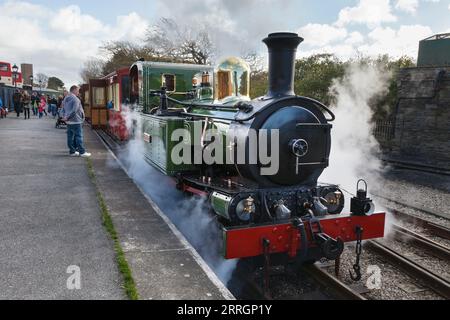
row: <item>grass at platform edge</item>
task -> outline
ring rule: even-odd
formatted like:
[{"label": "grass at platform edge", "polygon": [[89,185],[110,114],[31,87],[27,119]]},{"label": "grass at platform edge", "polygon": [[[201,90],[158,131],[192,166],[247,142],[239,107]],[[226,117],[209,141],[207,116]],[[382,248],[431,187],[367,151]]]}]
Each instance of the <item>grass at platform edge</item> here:
[{"label": "grass at platform edge", "polygon": [[131,271],[119,241],[118,236],[108,209],[102,195],[99,190],[97,183],[96,178],[93,167],[92,160],[88,158],[87,160],[88,174],[96,189],[96,193],[99,204],[101,209],[103,225],[109,234],[112,239],[114,243],[114,249],[116,253],[116,257],[118,265],[119,270],[123,277],[124,281],[124,288],[129,299],[134,300],[138,300],[139,298],[134,279],[133,279]]}]

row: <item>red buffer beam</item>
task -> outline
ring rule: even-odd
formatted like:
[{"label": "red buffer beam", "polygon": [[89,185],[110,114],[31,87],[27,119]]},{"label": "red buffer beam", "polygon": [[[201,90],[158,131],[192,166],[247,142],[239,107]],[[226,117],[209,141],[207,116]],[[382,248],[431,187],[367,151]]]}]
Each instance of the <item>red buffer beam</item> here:
[{"label": "red buffer beam", "polygon": [[[297,228],[294,227],[292,223],[277,224],[263,225],[251,227],[237,227],[224,229],[224,258],[229,259],[243,258],[261,256],[264,252],[263,239],[270,240],[270,253],[288,253],[297,252],[301,246],[300,234]],[[338,216],[327,216],[319,219],[323,232],[335,239],[339,238],[344,242],[349,242],[356,241],[357,236],[355,230],[357,226],[363,227],[363,232],[362,236],[363,240],[380,238],[384,237],[385,217],[386,213],[375,213],[369,216],[359,216],[347,214]],[[309,231],[309,222],[305,221],[305,228]],[[307,230],[308,238],[312,246],[311,235]]]}]

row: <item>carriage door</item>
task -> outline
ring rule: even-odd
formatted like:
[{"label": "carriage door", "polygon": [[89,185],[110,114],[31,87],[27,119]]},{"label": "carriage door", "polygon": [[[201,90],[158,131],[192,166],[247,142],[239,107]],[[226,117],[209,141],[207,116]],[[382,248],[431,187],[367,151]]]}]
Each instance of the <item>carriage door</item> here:
[{"label": "carriage door", "polygon": [[91,113],[92,114],[91,121],[92,127],[97,128],[102,127],[106,127],[107,121],[107,111],[106,107],[107,99],[107,80],[92,79],[89,81],[90,87],[90,91]]}]

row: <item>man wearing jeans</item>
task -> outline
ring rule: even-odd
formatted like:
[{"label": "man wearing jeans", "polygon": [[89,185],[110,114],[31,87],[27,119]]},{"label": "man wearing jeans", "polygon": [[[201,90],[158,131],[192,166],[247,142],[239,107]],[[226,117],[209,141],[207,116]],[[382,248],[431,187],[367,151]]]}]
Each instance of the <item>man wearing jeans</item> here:
[{"label": "man wearing jeans", "polygon": [[80,99],[78,97],[79,93],[79,89],[77,86],[73,86],[70,88],[70,92],[64,100],[64,119],[67,124],[67,143],[69,148],[70,156],[90,157],[92,155],[85,151],[83,140],[83,125],[85,118],[84,111],[82,107]]}]

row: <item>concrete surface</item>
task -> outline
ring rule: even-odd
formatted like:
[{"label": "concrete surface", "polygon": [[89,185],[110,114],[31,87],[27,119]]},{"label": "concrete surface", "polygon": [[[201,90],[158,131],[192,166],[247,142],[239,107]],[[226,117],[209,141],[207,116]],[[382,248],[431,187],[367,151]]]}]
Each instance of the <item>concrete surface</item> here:
[{"label": "concrete surface", "polygon": [[[88,177],[85,159],[68,157],[65,129],[54,129],[54,120],[47,118],[26,120],[14,117],[11,113],[8,118],[0,121],[0,299],[125,299],[121,277],[118,271],[112,243],[102,225],[101,216],[93,185]],[[81,275],[81,290],[69,290],[66,283],[71,274],[65,273],[70,265],[80,266]]]},{"label": "concrete surface", "polygon": [[93,163],[98,185],[107,205],[111,215],[127,260],[128,260],[141,299],[178,299],[197,300],[233,298],[231,294],[206,265],[194,250],[174,228],[169,221],[165,221],[158,208],[147,199],[140,190],[122,169],[113,155],[109,152],[96,134],[88,129],[85,133],[87,149],[93,153]]}]

